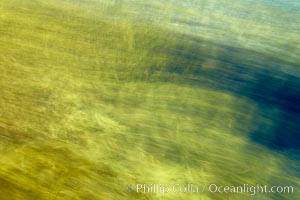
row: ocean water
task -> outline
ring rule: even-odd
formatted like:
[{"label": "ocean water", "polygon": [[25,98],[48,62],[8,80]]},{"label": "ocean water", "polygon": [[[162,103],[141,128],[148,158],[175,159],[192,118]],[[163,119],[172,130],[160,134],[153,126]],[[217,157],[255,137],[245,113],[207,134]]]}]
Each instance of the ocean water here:
[{"label": "ocean water", "polygon": [[[281,1],[283,0],[262,0],[264,1],[260,1],[269,5],[267,6],[277,7],[279,9],[287,9],[288,11],[299,12],[300,10],[300,5],[299,1],[293,0]],[[246,0],[252,3],[257,2],[259,2],[256,0]]]},{"label": "ocean water", "polygon": [[184,199],[223,200],[228,199],[292,200],[300,198],[300,153],[300,17],[298,1],[210,0],[159,1],[109,0],[22,0],[1,0],[0,5],[0,174],[0,200],[54,200]]}]

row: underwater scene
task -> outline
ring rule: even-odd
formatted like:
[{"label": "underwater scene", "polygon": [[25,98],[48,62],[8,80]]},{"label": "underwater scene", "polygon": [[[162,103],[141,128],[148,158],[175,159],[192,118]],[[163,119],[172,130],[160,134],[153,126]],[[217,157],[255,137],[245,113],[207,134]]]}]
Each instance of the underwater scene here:
[{"label": "underwater scene", "polygon": [[93,0],[0,0],[0,200],[150,200],[154,199],[179,200],[300,200],[300,1],[295,0]]}]

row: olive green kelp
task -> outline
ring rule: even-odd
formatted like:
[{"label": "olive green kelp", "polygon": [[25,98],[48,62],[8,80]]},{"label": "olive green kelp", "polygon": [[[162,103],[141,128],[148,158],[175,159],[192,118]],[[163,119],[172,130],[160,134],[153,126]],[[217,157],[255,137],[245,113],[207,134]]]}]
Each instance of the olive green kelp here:
[{"label": "olive green kelp", "polygon": [[69,200],[182,199],[223,200],[227,199],[292,200],[300,198],[300,2],[295,0],[279,1],[255,0],[30,0],[0,0],[0,9],[0,200]]}]

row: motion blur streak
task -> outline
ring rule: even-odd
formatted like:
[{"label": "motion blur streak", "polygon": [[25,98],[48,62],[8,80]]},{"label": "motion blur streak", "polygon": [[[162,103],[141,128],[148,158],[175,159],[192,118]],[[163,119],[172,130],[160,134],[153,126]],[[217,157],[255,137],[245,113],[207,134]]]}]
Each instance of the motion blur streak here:
[{"label": "motion blur streak", "polygon": [[203,185],[213,183],[220,185],[287,185],[295,188],[294,193],[257,193],[254,198],[262,200],[285,200],[299,199],[300,169],[300,1],[294,0],[181,0],[25,0],[0,0],[0,154],[0,200],[57,200],[190,199],[216,200],[235,199],[239,200],[254,199],[252,195],[227,193],[174,193],[166,194],[127,192],[126,185],[139,183],[184,184]]}]

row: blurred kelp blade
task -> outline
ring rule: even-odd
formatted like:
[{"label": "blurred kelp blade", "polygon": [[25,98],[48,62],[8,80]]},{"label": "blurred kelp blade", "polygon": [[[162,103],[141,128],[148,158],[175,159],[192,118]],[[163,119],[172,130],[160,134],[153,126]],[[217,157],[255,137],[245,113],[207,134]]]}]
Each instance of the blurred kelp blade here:
[{"label": "blurred kelp blade", "polygon": [[[0,113],[0,200],[63,199],[254,199],[299,199],[300,99],[300,11],[299,1],[213,0],[157,1],[59,0],[0,0],[0,90],[1,94]],[[217,193],[206,192],[196,194],[184,193],[170,193],[166,194],[129,192],[125,190],[126,186],[138,183],[153,184],[190,183],[201,186],[212,183],[220,185],[262,185],[291,186],[295,188],[293,193],[259,193],[254,196],[249,194]]]}]

